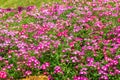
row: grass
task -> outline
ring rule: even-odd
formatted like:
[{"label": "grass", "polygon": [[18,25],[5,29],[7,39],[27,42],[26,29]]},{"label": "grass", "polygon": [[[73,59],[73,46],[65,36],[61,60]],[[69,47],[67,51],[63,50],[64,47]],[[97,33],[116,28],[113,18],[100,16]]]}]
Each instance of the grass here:
[{"label": "grass", "polygon": [[17,8],[19,6],[24,6],[37,5],[35,6],[40,7],[42,4],[43,3],[55,2],[59,2],[61,0],[0,0],[0,8]]}]

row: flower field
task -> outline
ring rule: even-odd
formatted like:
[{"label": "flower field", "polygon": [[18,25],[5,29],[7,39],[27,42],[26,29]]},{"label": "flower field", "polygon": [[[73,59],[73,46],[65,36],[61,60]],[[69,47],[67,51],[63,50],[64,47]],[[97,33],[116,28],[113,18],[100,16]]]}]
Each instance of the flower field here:
[{"label": "flower field", "polygon": [[[45,4],[40,7],[33,6],[13,8],[5,8],[7,9],[0,8],[0,80],[16,80],[25,78],[29,76],[35,76],[44,75],[45,78],[49,80],[120,80],[120,0],[67,0],[63,0],[62,2],[50,4]],[[43,80],[42,78],[37,80]],[[36,79],[31,79],[34,80]]]}]

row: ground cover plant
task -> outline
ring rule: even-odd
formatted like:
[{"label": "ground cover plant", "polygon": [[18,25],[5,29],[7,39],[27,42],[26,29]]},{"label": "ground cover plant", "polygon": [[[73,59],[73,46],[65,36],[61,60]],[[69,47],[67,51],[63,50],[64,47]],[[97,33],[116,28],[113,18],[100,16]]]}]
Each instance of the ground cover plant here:
[{"label": "ground cover plant", "polygon": [[0,8],[0,80],[5,80],[10,79],[15,80],[24,78],[28,76],[37,76],[42,74],[48,76],[49,80],[120,80],[120,0],[83,0],[79,0],[69,1],[65,0],[60,3],[55,3],[51,5],[47,4],[44,5],[39,8],[35,6],[21,7],[16,8],[18,9],[13,9],[9,8],[5,9]]}]

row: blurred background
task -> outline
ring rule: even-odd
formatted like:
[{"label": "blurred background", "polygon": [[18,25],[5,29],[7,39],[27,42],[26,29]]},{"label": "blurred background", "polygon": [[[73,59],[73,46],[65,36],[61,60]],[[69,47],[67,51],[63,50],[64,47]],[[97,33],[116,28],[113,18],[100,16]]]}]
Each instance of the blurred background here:
[{"label": "blurred background", "polygon": [[62,0],[0,0],[0,8],[16,8],[20,6],[24,7],[26,6],[37,5],[35,6],[40,7],[43,3],[56,2],[60,2]]}]

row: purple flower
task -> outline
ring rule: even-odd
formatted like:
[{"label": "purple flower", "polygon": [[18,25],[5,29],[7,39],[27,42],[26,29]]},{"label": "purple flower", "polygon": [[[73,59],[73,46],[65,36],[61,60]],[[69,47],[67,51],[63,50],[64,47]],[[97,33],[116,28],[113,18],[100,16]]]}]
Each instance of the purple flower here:
[{"label": "purple flower", "polygon": [[51,65],[49,64],[51,63],[47,62],[41,65],[41,69],[45,70]]},{"label": "purple flower", "polygon": [[102,66],[101,69],[105,71],[109,70],[108,69],[108,67],[106,66]]},{"label": "purple flower", "polygon": [[22,7],[18,7],[18,12],[20,12],[25,8]]},{"label": "purple flower", "polygon": [[90,80],[86,77],[82,76],[76,76],[72,79],[75,80]]},{"label": "purple flower", "polygon": [[101,80],[109,80],[108,76],[104,75],[103,75],[98,79]]},{"label": "purple flower", "polygon": [[30,57],[29,59],[28,57],[27,66],[29,66],[30,68],[34,67],[32,68],[38,68],[39,70],[40,66],[40,62],[35,58],[37,57]]},{"label": "purple flower", "polygon": [[94,62],[94,58],[88,57],[87,60],[88,64],[92,64]]},{"label": "purple flower", "polygon": [[37,7],[35,6],[29,6],[25,9],[27,9],[27,11],[31,11],[35,9]]},{"label": "purple flower", "polygon": [[9,12],[13,10],[11,8],[7,8],[6,11]]},{"label": "purple flower", "polygon": [[28,70],[28,71],[25,72],[26,77],[27,76],[32,74],[32,72]]},{"label": "purple flower", "polygon": [[63,75],[63,72],[60,66],[55,66],[54,71],[54,73],[62,73]]},{"label": "purple flower", "polygon": [[74,57],[71,57],[72,62],[74,63],[79,62],[78,58],[76,56],[72,56]]}]

